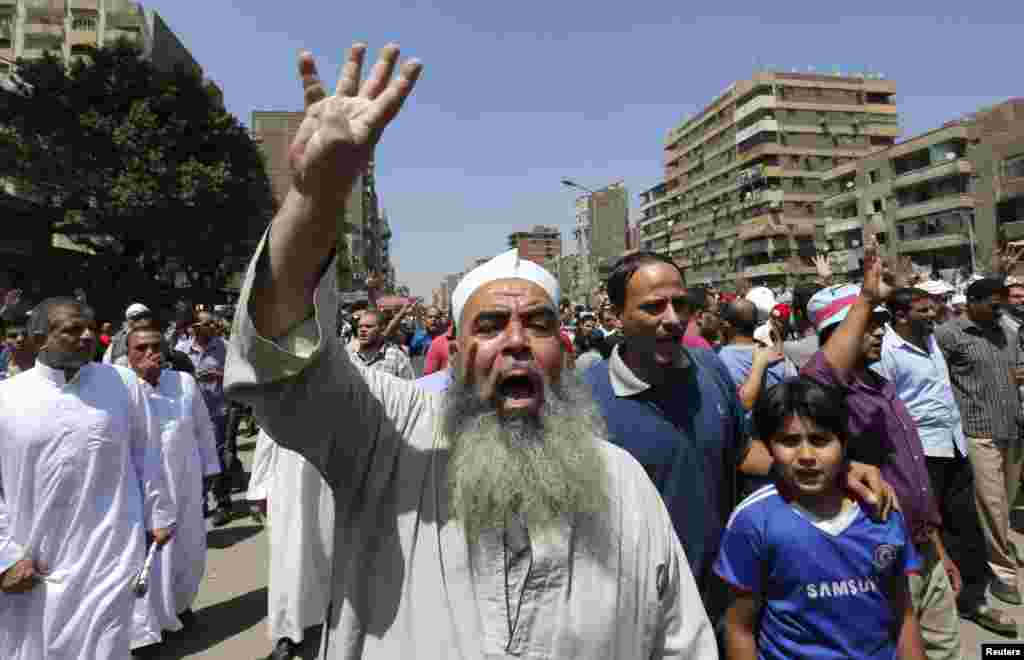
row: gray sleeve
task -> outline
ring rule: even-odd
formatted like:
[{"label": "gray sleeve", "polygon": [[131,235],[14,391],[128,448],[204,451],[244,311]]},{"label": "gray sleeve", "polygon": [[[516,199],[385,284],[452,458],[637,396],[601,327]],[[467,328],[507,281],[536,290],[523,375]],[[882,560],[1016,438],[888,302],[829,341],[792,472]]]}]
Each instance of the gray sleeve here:
[{"label": "gray sleeve", "polygon": [[268,265],[267,231],[250,263],[239,300],[227,356],[224,385],[228,396],[251,406],[262,427],[281,445],[297,452],[318,469],[332,487],[341,482],[357,485],[371,464],[381,466],[398,453],[398,446],[419,415],[428,410],[430,398],[407,381],[353,364],[336,334],[338,299],[333,261],[325,270],[315,293],[313,315],[275,341],[258,335],[249,313],[254,281]]}]

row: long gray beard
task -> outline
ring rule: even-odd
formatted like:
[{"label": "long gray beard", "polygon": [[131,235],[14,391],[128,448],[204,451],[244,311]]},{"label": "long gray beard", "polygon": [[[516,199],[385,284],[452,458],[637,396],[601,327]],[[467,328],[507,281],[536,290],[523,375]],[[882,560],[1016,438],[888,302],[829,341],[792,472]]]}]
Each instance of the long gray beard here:
[{"label": "long gray beard", "polygon": [[450,513],[463,525],[468,541],[476,541],[483,530],[502,529],[514,514],[520,514],[532,533],[541,536],[558,524],[564,516],[599,513],[608,509],[607,472],[600,444],[607,436],[605,425],[587,386],[572,372],[564,371],[559,386],[545,386],[544,403],[540,415],[501,419],[492,402],[481,400],[474,386],[464,383],[454,368],[455,380],[446,392],[443,423],[450,450],[448,473]]}]

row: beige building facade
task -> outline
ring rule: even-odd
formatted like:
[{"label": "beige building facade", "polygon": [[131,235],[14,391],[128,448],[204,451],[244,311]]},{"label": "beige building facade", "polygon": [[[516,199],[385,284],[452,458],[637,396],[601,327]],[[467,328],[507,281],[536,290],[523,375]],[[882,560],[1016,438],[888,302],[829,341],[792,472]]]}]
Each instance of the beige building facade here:
[{"label": "beige building facade", "polygon": [[[732,84],[699,113],[668,132],[663,151],[665,181],[641,193],[640,248],[670,255],[683,270],[688,284],[727,285],[740,276],[761,284],[778,285],[811,272],[810,257],[825,245],[823,201],[828,194],[821,182],[827,171],[893,145],[899,133],[894,82],[874,75],[833,75],[763,72]],[[801,258],[801,266],[794,266],[794,257]]]},{"label": "beige building facade", "polygon": [[[338,220],[342,224],[344,245],[339,243],[339,250],[344,249],[348,256],[347,264],[338,264],[343,270],[338,273],[344,283],[350,281],[353,287],[361,287],[368,271],[374,270],[386,276],[388,286],[394,287],[394,269],[391,262],[390,241],[392,234],[386,214],[381,213],[375,184],[374,167],[372,162],[354,186],[344,213]],[[305,113],[294,111],[253,111],[251,119],[251,131],[262,152],[274,195],[279,205],[283,202],[292,184],[292,174],[288,153]]]},{"label": "beige building facade", "polygon": [[998,240],[1014,241],[1024,239],[1024,99],[1014,99],[977,112],[853,162],[836,167],[824,174],[823,183],[829,195],[824,202],[826,217],[825,231],[834,272],[859,271],[864,230],[877,235],[888,253],[909,256],[918,266],[930,266],[933,272],[952,276],[951,271],[985,271],[993,248]]}]

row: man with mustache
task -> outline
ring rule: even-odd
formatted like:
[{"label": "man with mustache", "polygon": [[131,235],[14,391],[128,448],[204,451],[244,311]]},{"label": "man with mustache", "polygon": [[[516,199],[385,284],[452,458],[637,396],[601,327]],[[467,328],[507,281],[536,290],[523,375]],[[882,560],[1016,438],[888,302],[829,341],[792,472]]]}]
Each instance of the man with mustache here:
[{"label": "man with mustache", "polygon": [[[985,544],[975,504],[973,476],[959,408],[955,399],[946,362],[934,336],[937,302],[924,289],[898,288],[890,294],[886,305],[894,316],[884,335],[881,358],[872,368],[892,382],[917,425],[933,490],[945,524],[942,531],[944,543],[960,572],[963,586],[951,585],[934,557],[924,556],[922,573],[911,577],[911,589],[923,593],[925,599],[951,601],[958,586],[957,606],[961,615],[996,633],[1016,635],[1016,624],[1004,611],[988,606],[985,594],[989,579],[985,558]],[[958,657],[960,647],[951,643],[959,638],[960,628],[951,606],[943,609],[944,619],[921,622],[924,629],[944,631],[950,657]]]},{"label": "man with mustache", "polygon": [[881,359],[886,326],[893,316],[884,305],[893,290],[882,278],[883,269],[876,238],[869,235],[865,241],[863,286],[845,285],[830,287],[817,292],[808,304],[809,316],[815,324],[822,349],[803,367],[802,374],[826,386],[840,388],[849,409],[850,459],[879,466],[883,476],[895,491],[915,549],[925,562],[921,579],[912,583],[911,594],[920,625],[926,655],[931,659],[961,657],[960,638],[954,596],[960,589],[961,578],[956,564],[946,552],[942,539],[943,519],[933,493],[923,445],[915,421],[898,394],[896,385],[871,367]]},{"label": "man with mustache", "polygon": [[307,457],[333,488],[337,517],[331,608],[325,628],[323,658],[479,658],[484,657],[565,658],[716,657],[715,643],[682,550],[657,492],[633,458],[604,441],[603,427],[585,388],[562,368],[557,281],[545,270],[509,251],[466,275],[454,293],[453,319],[458,329],[453,385],[442,396],[356,364],[336,341],[337,294],[331,249],[337,239],[336,218],[385,127],[398,113],[420,75],[420,63],[408,61],[392,81],[399,48],[385,46],[369,79],[360,85],[365,46],[357,43],[350,51],[335,95],[325,99],[310,55],[299,59],[310,106],[291,150],[295,184],[250,263],[230,348],[227,379],[232,396],[251,403],[270,435]]},{"label": "man with mustache", "polygon": [[128,657],[132,637],[133,579],[143,563],[147,533],[160,546],[170,539],[175,516],[161,468],[161,454],[147,420],[143,393],[130,370],[92,361],[96,341],[92,311],[71,297],[44,300],[33,312],[28,328],[40,350],[34,367],[0,383],[0,591],[0,656],[6,660],[38,660],[42,658],[87,658],[118,660]]},{"label": "man with mustache", "polygon": [[1024,384],[1024,357],[1018,332],[1002,320],[1002,307],[1006,304],[1008,288],[1002,278],[984,278],[972,282],[966,289],[966,316],[936,328],[935,336],[947,362],[954,395],[960,409],[972,469],[980,522],[985,535],[989,566],[995,576],[989,587],[992,594],[1007,604],[1018,605],[1022,602],[1019,586],[1017,554],[1010,534],[1010,512],[1018,493],[1024,461],[1021,439],[1023,423],[1019,385]]},{"label": "man with mustache", "polygon": [[213,425],[197,383],[189,374],[165,368],[164,354],[167,349],[158,323],[135,324],[125,337],[129,364],[134,372],[128,383],[138,382],[146,398],[149,414],[162,449],[164,477],[175,508],[176,527],[174,538],[155,556],[149,590],[135,605],[133,649],[162,643],[164,631],[177,632],[191,625],[193,618],[191,607],[198,593],[206,567],[207,531],[203,511],[203,482],[221,471]]}]

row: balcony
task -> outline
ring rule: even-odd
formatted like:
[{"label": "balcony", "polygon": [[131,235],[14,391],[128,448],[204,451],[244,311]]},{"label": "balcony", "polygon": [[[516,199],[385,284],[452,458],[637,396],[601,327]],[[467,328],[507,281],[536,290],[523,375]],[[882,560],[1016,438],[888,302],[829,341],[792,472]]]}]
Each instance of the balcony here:
[{"label": "balcony", "polygon": [[52,42],[59,42],[63,40],[64,30],[62,25],[34,22],[26,22],[24,25],[24,34],[27,40],[34,40]]},{"label": "balcony", "polygon": [[965,157],[950,161],[945,161],[899,175],[892,180],[892,189],[908,187],[931,180],[943,178],[959,174],[972,174],[974,170],[972,164]]},{"label": "balcony", "polygon": [[944,234],[946,235],[931,236],[917,239],[900,241],[898,244],[898,252],[905,253],[931,251],[954,247],[964,246],[969,244],[969,236],[961,234]]},{"label": "balcony", "polygon": [[856,201],[860,198],[861,192],[858,188],[851,188],[825,198],[823,204],[825,208],[832,208],[840,206]]},{"label": "balcony", "polygon": [[972,195],[964,194],[954,194],[906,206],[902,206],[892,212],[891,216],[894,221],[899,221],[949,210],[961,208],[975,208],[975,201]]},{"label": "balcony", "polygon": [[743,275],[749,278],[754,277],[758,277],[782,275],[786,275],[789,270],[788,264],[783,263],[771,263],[748,267],[743,270]]},{"label": "balcony", "polygon": [[777,107],[777,101],[775,97],[770,95],[758,95],[746,103],[737,107],[734,111],[733,121],[738,122],[756,111],[767,108],[773,108]]},{"label": "balcony", "polygon": [[735,145],[739,145],[748,139],[761,132],[778,132],[778,121],[774,119],[763,119],[756,122],[752,125],[736,133],[735,138]]},{"label": "balcony", "polygon": [[826,218],[825,232],[826,236],[845,232],[863,228],[864,224],[862,215],[853,218],[841,219]]}]

